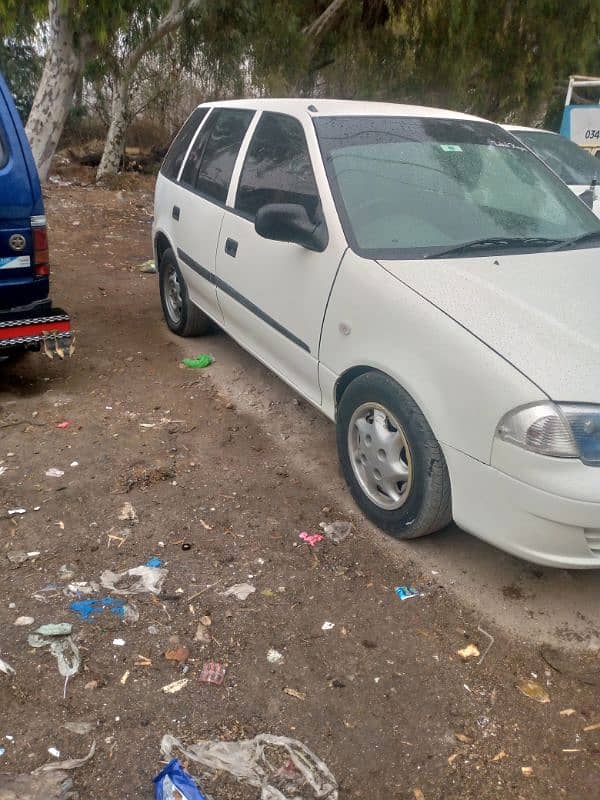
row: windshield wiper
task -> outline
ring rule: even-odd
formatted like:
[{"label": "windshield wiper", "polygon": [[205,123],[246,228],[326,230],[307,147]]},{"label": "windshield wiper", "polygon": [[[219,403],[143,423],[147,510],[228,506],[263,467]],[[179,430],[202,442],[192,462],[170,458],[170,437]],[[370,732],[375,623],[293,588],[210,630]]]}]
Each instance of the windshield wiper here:
[{"label": "windshield wiper", "polygon": [[591,232],[568,239],[560,241],[557,245],[548,249],[558,251],[568,249],[571,247],[587,242],[591,242],[595,239],[600,239],[600,230]]},{"label": "windshield wiper", "polygon": [[552,249],[556,246],[564,244],[564,240],[540,237],[493,237],[479,239],[463,243],[441,251],[427,255],[425,258],[432,259],[438,258],[450,255],[457,255],[474,251],[484,252],[489,250],[494,251],[509,249],[515,249],[535,247],[541,247],[544,249]]}]

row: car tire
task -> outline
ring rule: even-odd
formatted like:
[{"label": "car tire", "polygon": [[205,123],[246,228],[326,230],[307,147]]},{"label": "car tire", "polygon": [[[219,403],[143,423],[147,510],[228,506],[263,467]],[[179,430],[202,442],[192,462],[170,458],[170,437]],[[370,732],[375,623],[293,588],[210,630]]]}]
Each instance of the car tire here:
[{"label": "car tire", "polygon": [[187,288],[179,267],[176,257],[172,249],[168,247],[161,256],[159,266],[159,281],[161,302],[164,316],[169,329],[176,334],[183,337],[199,336],[207,333],[211,326],[211,321],[208,316],[190,301]]},{"label": "car tire", "polygon": [[394,381],[382,373],[373,371],[364,374],[352,381],[344,392],[339,403],[337,418],[337,447],[343,474],[356,503],[368,518],[385,532],[399,539],[417,538],[444,528],[452,521],[450,480],[443,452],[424,416],[410,395]]}]

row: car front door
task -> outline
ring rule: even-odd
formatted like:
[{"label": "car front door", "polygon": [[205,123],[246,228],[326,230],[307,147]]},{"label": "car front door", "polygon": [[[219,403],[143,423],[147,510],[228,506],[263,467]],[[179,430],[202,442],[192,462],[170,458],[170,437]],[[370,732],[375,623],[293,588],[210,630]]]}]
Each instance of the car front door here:
[{"label": "car front door", "polygon": [[195,137],[180,175],[178,200],[172,208],[174,238],[179,265],[185,280],[191,300],[213,318],[220,321],[222,317],[218,305],[215,286],[215,256],[225,204],[233,171],[240,148],[255,111],[236,108],[215,108],[209,115]]},{"label": "car front door", "polygon": [[[263,112],[256,125],[241,168],[233,209],[225,210],[216,258],[217,292],[227,329],[244,346],[316,404],[321,403],[318,375],[318,349],[322,322],[330,290],[345,247],[343,237],[337,234],[335,225],[329,225],[329,243],[323,252],[316,252],[294,243],[269,240],[258,235],[253,224],[259,208],[272,203],[291,203],[303,205],[312,221],[326,220],[303,124],[294,116],[272,112]],[[233,203],[232,192],[228,202]]]}]

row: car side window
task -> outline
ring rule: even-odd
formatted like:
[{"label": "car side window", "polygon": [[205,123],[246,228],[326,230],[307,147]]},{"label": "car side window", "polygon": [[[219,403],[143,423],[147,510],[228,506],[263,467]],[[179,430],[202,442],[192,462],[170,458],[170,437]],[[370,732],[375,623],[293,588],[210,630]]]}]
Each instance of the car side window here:
[{"label": "car side window", "polygon": [[160,170],[163,175],[171,180],[176,181],[178,177],[180,168],[190,143],[200,124],[210,109],[203,107],[194,110],[175,137],[167,153]]},{"label": "car side window", "polygon": [[201,194],[220,203],[225,203],[233,170],[241,145],[255,112],[250,110],[234,109],[215,109],[207,122],[206,130],[202,130],[195,141],[182,174],[182,182]]},{"label": "car side window", "polygon": [[261,117],[253,136],[240,178],[235,207],[243,215],[253,220],[260,208],[270,203],[291,203],[303,205],[312,221],[316,221],[319,197],[303,127],[297,119],[288,115],[266,111]]}]

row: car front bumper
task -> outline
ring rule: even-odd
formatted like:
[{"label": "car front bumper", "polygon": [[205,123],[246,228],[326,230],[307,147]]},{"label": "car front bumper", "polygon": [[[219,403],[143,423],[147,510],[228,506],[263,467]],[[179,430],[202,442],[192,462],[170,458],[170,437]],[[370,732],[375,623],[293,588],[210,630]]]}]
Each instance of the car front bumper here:
[{"label": "car front bumper", "polygon": [[527,560],[541,565],[565,568],[600,568],[600,468],[587,467],[575,459],[557,459],[538,456],[503,443],[500,452],[494,452],[492,459],[494,466],[484,464],[452,448],[444,448],[452,485],[453,518],[458,526],[501,549]]}]

